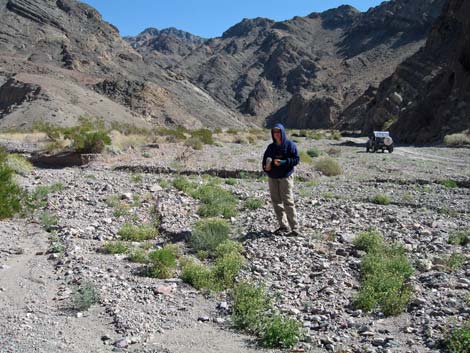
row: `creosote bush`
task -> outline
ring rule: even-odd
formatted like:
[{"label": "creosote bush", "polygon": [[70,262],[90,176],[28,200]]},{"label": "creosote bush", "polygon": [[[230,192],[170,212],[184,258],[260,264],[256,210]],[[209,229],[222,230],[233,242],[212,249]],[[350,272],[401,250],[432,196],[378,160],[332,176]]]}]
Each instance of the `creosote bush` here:
[{"label": "creosote bush", "polygon": [[17,174],[25,176],[32,172],[33,168],[33,165],[24,157],[18,154],[9,154],[5,162],[7,166]]},{"label": "creosote bush", "polygon": [[204,128],[200,128],[202,129],[198,129],[191,132],[191,136],[194,138],[198,138],[203,144],[207,144],[212,145],[214,144],[213,135],[211,130]]},{"label": "creosote bush", "polygon": [[457,188],[458,186],[457,182],[451,179],[445,179],[440,182],[442,185],[448,188]]},{"label": "creosote bush", "polygon": [[299,341],[301,333],[301,323],[295,320],[286,317],[280,314],[276,313],[266,320],[261,332],[260,339],[263,346],[269,348],[289,348],[295,345]]},{"label": "creosote bush", "polygon": [[198,189],[191,193],[191,196],[199,200],[203,203],[198,210],[198,214],[204,217],[214,217],[221,216],[228,218],[235,216],[237,213],[237,209],[236,209],[238,201],[232,193],[217,185],[208,184],[199,187]]},{"label": "creosote bush", "polygon": [[307,153],[308,155],[313,158],[319,157],[321,153],[318,149],[319,148],[313,147],[309,149],[308,148]]},{"label": "creosote bush", "polygon": [[354,300],[356,307],[366,311],[370,311],[379,308],[387,316],[396,315],[403,312],[411,298],[412,291],[407,283],[414,271],[410,263],[402,246],[387,244],[377,232],[372,230],[358,235],[354,242],[358,248],[367,252],[361,262],[361,269],[362,283],[361,288]]},{"label": "creosote bush", "polygon": [[111,255],[118,254],[123,254],[128,252],[128,246],[124,243],[119,241],[117,242],[108,242],[104,244],[103,248],[103,252],[107,254],[113,254]]},{"label": "creosote bush", "polygon": [[308,164],[312,163],[313,159],[312,158],[308,153],[304,151],[300,151],[299,153],[300,161],[301,163],[305,163]]},{"label": "creosote bush", "polygon": [[338,162],[334,159],[330,157],[321,157],[314,164],[315,168],[323,174],[327,176],[336,176],[342,174],[342,169]]},{"label": "creosote bush", "polygon": [[14,172],[6,163],[7,158],[7,154],[5,150],[0,149],[0,219],[11,218],[22,209],[22,205],[21,200],[22,190],[16,183],[14,179]]}]

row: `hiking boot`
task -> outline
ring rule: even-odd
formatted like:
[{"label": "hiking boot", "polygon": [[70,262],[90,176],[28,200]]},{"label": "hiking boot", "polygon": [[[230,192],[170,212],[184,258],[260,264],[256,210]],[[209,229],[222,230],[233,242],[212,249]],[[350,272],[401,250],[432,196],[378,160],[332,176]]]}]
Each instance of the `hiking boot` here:
[{"label": "hiking boot", "polygon": [[276,235],[281,235],[285,234],[289,232],[289,229],[285,227],[281,227],[277,229],[272,233]]},{"label": "hiking boot", "polygon": [[296,237],[301,235],[298,230],[295,229],[293,230],[289,233],[286,235],[289,236]]}]

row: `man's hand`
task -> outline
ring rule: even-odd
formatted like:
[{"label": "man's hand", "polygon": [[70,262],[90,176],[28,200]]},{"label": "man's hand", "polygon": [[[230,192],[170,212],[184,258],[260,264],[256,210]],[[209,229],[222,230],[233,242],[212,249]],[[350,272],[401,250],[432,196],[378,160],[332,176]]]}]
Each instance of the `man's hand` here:
[{"label": "man's hand", "polygon": [[281,160],[279,159],[274,159],[274,161],[273,161],[275,166],[280,166],[281,164]]},{"label": "man's hand", "polygon": [[265,171],[269,172],[270,170],[271,172],[272,167],[271,164],[269,164],[265,165],[265,169],[264,167]]}]

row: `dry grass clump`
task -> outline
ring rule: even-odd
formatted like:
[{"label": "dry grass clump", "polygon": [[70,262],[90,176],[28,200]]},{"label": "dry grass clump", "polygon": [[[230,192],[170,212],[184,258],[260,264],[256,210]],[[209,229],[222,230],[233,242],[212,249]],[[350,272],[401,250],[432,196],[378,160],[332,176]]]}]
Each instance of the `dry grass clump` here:
[{"label": "dry grass clump", "polygon": [[447,135],[444,138],[444,145],[445,145],[449,147],[457,147],[461,146],[470,145],[470,133],[469,131],[465,131],[465,132]]},{"label": "dry grass clump", "polygon": [[334,159],[330,157],[322,157],[317,160],[314,165],[316,170],[320,171],[323,174],[327,176],[334,176],[341,175],[343,172],[341,167],[339,163]]},{"label": "dry grass clump", "polygon": [[122,133],[118,131],[113,131],[109,134],[112,140],[112,146],[122,151],[127,150],[130,148],[139,148],[145,145],[149,142],[149,137],[145,135],[131,134],[127,135]]}]

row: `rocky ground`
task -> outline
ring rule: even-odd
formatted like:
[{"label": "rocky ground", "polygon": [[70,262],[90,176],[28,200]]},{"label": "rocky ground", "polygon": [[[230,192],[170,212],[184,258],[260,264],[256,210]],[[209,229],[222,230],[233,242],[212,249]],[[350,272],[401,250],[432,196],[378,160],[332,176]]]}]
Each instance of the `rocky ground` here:
[{"label": "rocky ground", "polygon": [[[220,184],[240,198],[240,213],[231,219],[234,237],[243,243],[247,264],[239,277],[263,282],[281,310],[302,323],[305,336],[295,351],[316,352],[439,352],[439,342],[448,327],[469,320],[470,248],[448,244],[449,235],[459,230],[468,231],[470,226],[470,149],[397,147],[393,153],[366,153],[359,139],[315,140],[298,137],[296,142],[302,151],[314,146],[338,159],[344,172],[341,176],[327,178],[316,171],[312,164],[304,163],[297,170],[302,179],[296,182],[296,201],[302,232],[300,237],[273,236],[276,226],[265,179],[256,176],[267,140],[249,144],[221,142],[197,152],[180,144],[161,143],[120,154],[107,154],[85,166],[59,169],[38,169],[17,179],[30,192],[39,186],[61,183],[62,189],[50,194],[46,206],[37,215],[0,221],[0,352],[105,352],[118,351],[141,352],[276,352],[260,348],[254,337],[244,335],[230,327],[231,304],[227,293],[207,294],[199,292],[179,279],[160,280],[139,276],[141,265],[129,262],[124,255],[107,255],[99,251],[107,240],[116,240],[119,229],[129,218],[142,223],[150,220],[155,205],[161,214],[160,234],[151,246],[159,247],[168,242],[176,243],[184,254],[190,252],[183,239],[197,219],[198,201],[166,184],[179,173],[201,173],[188,177],[202,183],[204,172],[223,174],[219,170],[228,170],[239,176],[231,186],[222,180]],[[365,313],[352,307],[352,299],[359,287],[360,254],[352,245],[353,236],[371,227],[379,229],[387,240],[403,243],[416,270],[412,278],[413,299],[406,312],[396,317],[386,318],[380,312]],[[100,302],[83,313],[73,309],[72,296],[75,286],[91,282],[99,291]],[[63,252],[50,254],[51,234],[45,231],[39,214],[45,211],[57,217],[59,223],[52,229]],[[106,201],[114,194],[131,205],[126,214],[118,215]],[[446,260],[452,253],[462,253],[468,260],[461,268],[452,271],[446,265]],[[263,207],[252,211],[243,209],[243,199],[257,197],[263,200]],[[389,195],[391,203],[385,206],[375,204],[370,200],[377,194]],[[447,178],[456,181],[459,187],[449,188],[440,183]]]}]

